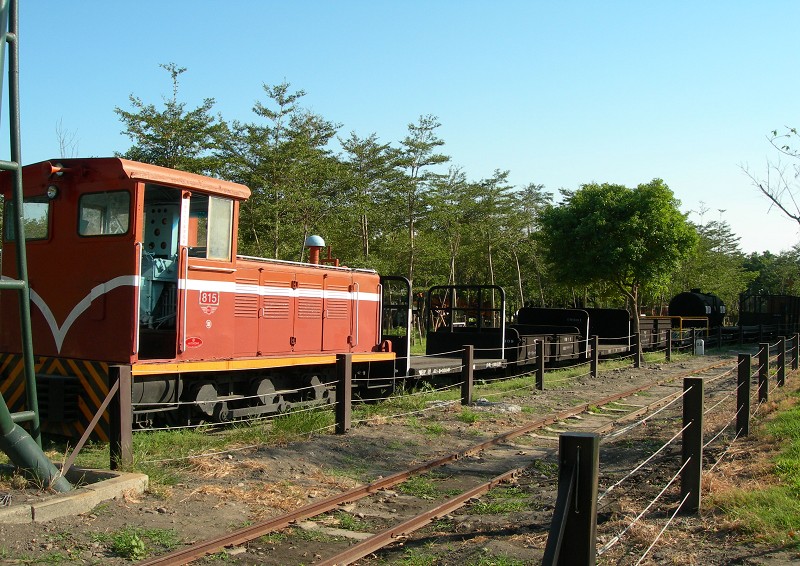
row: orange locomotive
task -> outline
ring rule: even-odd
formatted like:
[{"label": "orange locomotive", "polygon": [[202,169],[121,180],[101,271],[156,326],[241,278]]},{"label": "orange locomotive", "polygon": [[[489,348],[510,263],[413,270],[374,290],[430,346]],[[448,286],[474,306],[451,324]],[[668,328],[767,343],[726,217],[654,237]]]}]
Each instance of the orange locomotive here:
[{"label": "orange locomotive", "polygon": [[[116,158],[86,158],[34,164],[23,168],[24,204],[34,349],[43,431],[73,436],[82,432],[108,392],[109,365],[130,365],[133,378],[134,419],[141,424],[184,422],[199,418],[224,420],[277,411],[296,403],[320,403],[329,400],[336,353],[353,353],[354,369],[363,373],[376,361],[384,373],[393,373],[391,346],[381,336],[381,279],[375,271],[236,256],[239,204],[251,195],[247,186]],[[24,403],[17,302],[10,295],[0,305],[0,389],[13,409]],[[15,278],[16,244],[12,221],[4,222],[3,277]],[[6,219],[11,212],[11,174],[2,175],[0,185],[6,200]],[[102,440],[106,431],[102,425],[95,435]],[[312,261],[319,257],[319,247],[312,248]]]}]

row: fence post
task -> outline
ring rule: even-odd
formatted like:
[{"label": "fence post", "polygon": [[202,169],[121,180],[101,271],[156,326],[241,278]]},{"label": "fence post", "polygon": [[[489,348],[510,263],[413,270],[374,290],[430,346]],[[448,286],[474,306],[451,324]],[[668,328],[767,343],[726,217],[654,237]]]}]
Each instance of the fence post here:
[{"label": "fence post", "polygon": [[798,366],[800,345],[800,334],[795,333],[792,338],[792,348],[793,352],[792,359],[792,364],[791,366],[792,370],[798,370]]},{"label": "fence post", "polygon": [[666,339],[665,362],[671,362],[672,344],[672,331],[669,326],[666,330],[667,335]]},{"label": "fence post", "polygon": [[697,329],[692,327],[691,332],[692,350],[692,354],[696,356],[697,354]]},{"label": "fence post", "polygon": [[758,401],[759,403],[768,401],[768,387],[769,365],[769,359],[770,347],[768,343],[760,343],[759,356],[758,389]]},{"label": "fence post", "polygon": [[749,435],[750,408],[750,389],[751,367],[751,356],[748,354],[739,354],[738,359],[737,392],[736,437],[743,437]]},{"label": "fence post", "polygon": [[132,374],[130,364],[120,366],[109,366],[109,387],[114,380],[120,382],[116,396],[109,405],[110,469],[115,470],[132,465],[133,461],[132,432]]},{"label": "fence post", "polygon": [[474,359],[474,345],[466,345],[462,353],[462,369],[461,404],[467,406],[471,404],[473,391],[474,377],[474,371],[473,367]]},{"label": "fence post", "polygon": [[594,566],[596,562],[596,525],[599,464],[599,435],[595,433],[564,433],[559,436],[559,472],[557,500],[542,562],[543,566]]},{"label": "fence post", "polygon": [[643,354],[642,346],[641,333],[635,333],[633,337],[635,344],[634,352],[635,350],[634,368],[640,368],[641,366]]},{"label": "fence post", "polygon": [[779,348],[777,360],[778,367],[777,370],[777,384],[779,387],[783,387],[785,383],[786,363],[786,339],[783,335],[779,339]]},{"label": "fence post", "polygon": [[703,435],[704,389],[704,378],[688,377],[684,380],[683,417],[683,425],[685,429],[682,436],[682,462],[684,466],[681,475],[681,499],[687,498],[681,509],[681,514],[694,514],[700,510]]},{"label": "fence post", "polygon": [[540,390],[544,390],[544,373],[545,359],[544,350],[545,352],[544,344],[544,340],[536,340],[535,344],[536,356],[536,388]]},{"label": "fence post", "polygon": [[722,348],[723,335],[722,334],[722,326],[718,326],[717,329],[717,344],[718,348]]},{"label": "fence post", "polygon": [[590,370],[592,379],[598,377],[599,354],[599,338],[596,334],[591,337],[591,351],[592,349],[591,357]]},{"label": "fence post", "polygon": [[337,376],[336,399],[336,413],[335,434],[344,434],[351,429],[352,382],[352,353],[336,354],[336,368]]}]

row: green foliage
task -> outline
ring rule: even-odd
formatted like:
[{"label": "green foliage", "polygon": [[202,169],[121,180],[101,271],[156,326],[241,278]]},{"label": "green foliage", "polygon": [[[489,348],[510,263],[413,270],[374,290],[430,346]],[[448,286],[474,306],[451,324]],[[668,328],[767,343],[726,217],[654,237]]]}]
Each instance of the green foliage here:
[{"label": "green foliage", "polygon": [[726,306],[730,325],[738,319],[739,294],[754,280],[757,274],[747,266],[746,258],[739,248],[739,238],[733,234],[728,223],[721,220],[702,223],[705,208],[701,212],[701,223],[694,226],[698,236],[698,245],[682,262],[673,279],[666,296],[658,297],[655,302],[668,302],[670,297],[693,288],[699,288],[704,292],[712,293],[720,297]]},{"label": "green foliage", "polygon": [[780,442],[781,452],[775,459],[775,473],[781,481],[780,485],[759,489],[735,490],[722,494],[712,495],[712,502],[732,520],[737,522],[740,529],[768,542],[800,547],[800,534],[797,529],[800,524],[800,407],[795,406],[789,410],[781,412],[766,427],[766,432]]},{"label": "green foliage", "polygon": [[133,110],[114,109],[125,127],[124,132],[135,144],[119,157],[161,166],[198,173],[213,174],[217,169],[217,162],[211,152],[221,131],[221,127],[211,113],[215,100],[207,97],[200,106],[192,110],[186,110],[186,103],[178,101],[178,77],[187,70],[173,63],[159,65],[170,74],[173,86],[172,98],[164,100],[164,110],[158,110],[154,104],[147,104],[132,94],[128,97]]},{"label": "green foliage", "polygon": [[538,235],[545,247],[545,256],[555,277],[564,284],[579,286],[608,284],[613,286],[631,302],[638,323],[639,292],[645,288],[652,291],[665,288],[680,261],[692,251],[697,241],[697,235],[678,208],[678,202],[666,184],[658,178],[648,183],[639,185],[634,189],[612,184],[586,184],[576,191],[563,191],[564,201],[560,205],[545,207],[540,216],[542,228]]},{"label": "green foliage", "polygon": [[145,529],[134,527],[128,527],[113,533],[99,533],[94,537],[97,541],[108,545],[109,549],[116,555],[131,560],[141,560],[153,551],[163,552],[175,548],[180,540],[176,531],[172,529]]},{"label": "green foliage", "polygon": [[[415,293],[443,283],[496,284],[505,287],[509,313],[526,304],[545,306],[625,306],[625,301],[638,305],[640,295],[657,306],[674,293],[698,286],[721,296],[729,306],[759,268],[744,266],[734,237],[724,222],[689,227],[668,187],[658,179],[631,189],[619,185],[591,184],[563,192],[565,201],[557,206],[541,184],[511,185],[508,171],[496,170],[485,179],[471,180],[459,166],[450,166],[437,116],[423,115],[407,126],[407,135],[393,143],[380,140],[377,134],[340,136],[341,126],[304,107],[305,92],[285,83],[263,86],[263,99],[254,103],[252,121],[230,121],[212,115],[213,97],[191,110],[178,97],[178,79],[187,70],[172,63],[162,65],[172,79],[172,93],[159,108],[131,94],[129,110],[115,109],[132,144],[122,157],[213,175],[248,185],[253,195],[240,206],[238,253],[292,260],[304,260],[303,242],[308,235],[320,234],[346,266],[373,268],[384,274],[404,274],[413,280]],[[690,255],[698,231],[701,245]],[[671,274],[682,260],[681,269],[673,280]]]},{"label": "green foliage", "polygon": [[136,532],[127,530],[112,536],[110,548],[114,554],[130,560],[140,560],[146,557],[147,553],[145,543]]}]

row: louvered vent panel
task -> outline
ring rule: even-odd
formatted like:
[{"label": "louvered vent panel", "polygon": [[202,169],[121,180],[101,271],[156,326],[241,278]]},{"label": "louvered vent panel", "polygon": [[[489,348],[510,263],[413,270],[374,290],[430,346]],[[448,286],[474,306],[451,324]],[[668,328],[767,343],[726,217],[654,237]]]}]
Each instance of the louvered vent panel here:
[{"label": "louvered vent panel", "polygon": [[320,319],[322,315],[322,299],[320,298],[298,297],[298,318],[303,319]]},{"label": "louvered vent panel", "polygon": [[348,301],[340,299],[328,299],[326,306],[327,311],[326,315],[328,319],[348,319]]},{"label": "louvered vent panel", "polygon": [[242,294],[237,294],[235,301],[235,316],[241,318],[258,318],[258,295]]},{"label": "louvered vent panel", "polygon": [[279,297],[265,296],[263,299],[263,316],[265,319],[282,320],[290,318],[290,305],[289,298],[285,297]]}]

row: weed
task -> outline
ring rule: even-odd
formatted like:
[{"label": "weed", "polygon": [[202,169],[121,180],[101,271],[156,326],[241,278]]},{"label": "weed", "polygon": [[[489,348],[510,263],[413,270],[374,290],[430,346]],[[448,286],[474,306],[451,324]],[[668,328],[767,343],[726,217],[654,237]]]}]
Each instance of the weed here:
[{"label": "weed", "polygon": [[405,494],[428,500],[436,498],[439,494],[439,492],[431,478],[427,476],[415,476],[410,478],[398,486],[398,491]]},{"label": "weed", "polygon": [[112,536],[110,547],[112,552],[118,556],[131,560],[141,560],[147,556],[147,550],[144,542],[135,531],[129,530],[125,530]]},{"label": "weed", "polygon": [[397,562],[402,566],[434,566],[439,563],[438,558],[421,550],[409,548],[405,550],[404,556]]},{"label": "weed", "polygon": [[271,532],[273,533],[268,533],[262,536],[257,540],[265,544],[277,544],[281,542],[287,538],[287,534],[283,532]]},{"label": "weed", "polygon": [[307,541],[327,543],[335,542],[341,540],[341,537],[333,536],[317,530],[294,529],[292,535],[299,539]]},{"label": "weed", "polygon": [[481,414],[471,409],[463,407],[457,418],[460,421],[467,424],[472,424],[476,422],[481,419]]},{"label": "weed", "polygon": [[521,489],[517,487],[501,487],[493,490],[486,494],[485,500],[479,501],[471,506],[469,510],[469,514],[481,514],[486,515],[501,514],[524,510],[527,506],[527,494]]},{"label": "weed", "polygon": [[339,526],[343,529],[353,531],[358,531],[366,529],[368,525],[351,514],[339,511],[336,516]]},{"label": "weed", "polygon": [[178,545],[179,539],[176,531],[172,529],[145,529],[130,527],[111,534],[99,533],[93,537],[96,541],[108,545],[111,552],[118,556],[131,560],[140,560],[147,556],[149,550],[157,550],[161,551],[170,550]]},{"label": "weed", "polygon": [[431,436],[440,436],[444,435],[447,431],[445,427],[439,423],[433,423],[425,425],[424,430],[425,434]]}]

